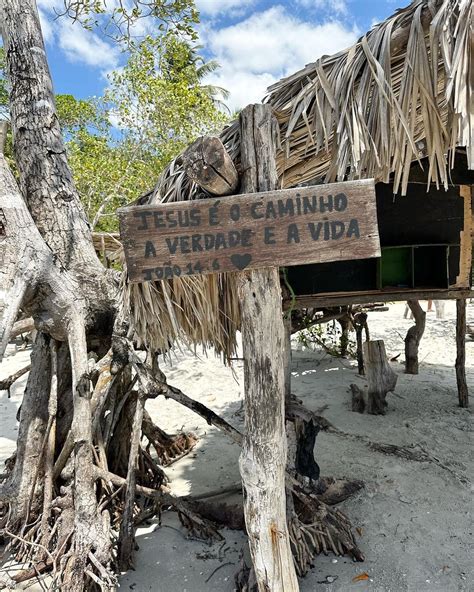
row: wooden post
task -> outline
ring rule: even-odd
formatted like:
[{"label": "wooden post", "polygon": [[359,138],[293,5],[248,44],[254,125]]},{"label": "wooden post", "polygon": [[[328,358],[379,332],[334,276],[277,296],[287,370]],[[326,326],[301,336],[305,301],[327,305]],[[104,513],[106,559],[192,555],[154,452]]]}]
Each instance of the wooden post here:
[{"label": "wooden post", "polygon": [[291,333],[292,326],[291,315],[291,311],[287,311],[283,319],[285,333],[284,354],[284,362],[285,384],[285,400],[289,401],[291,397]]},{"label": "wooden post", "polygon": [[466,298],[456,299],[456,311],[457,315],[456,320],[456,344],[457,352],[455,365],[459,402],[459,406],[465,408],[469,407],[469,397],[465,371],[465,347],[466,325]]},{"label": "wooden post", "polygon": [[360,312],[353,315],[353,325],[355,329],[356,334],[357,352],[358,374],[364,376],[365,374],[364,362],[363,349],[363,342],[362,333],[363,329],[367,326],[367,313]]},{"label": "wooden post", "polygon": [[[294,592],[299,590],[289,539],[286,516],[285,473],[287,450],[285,427],[285,386],[284,365],[285,331],[283,323],[281,292],[278,267],[254,270],[241,274],[240,286],[245,384],[245,415],[246,433],[240,459],[240,468],[244,490],[244,510],[249,543],[257,585],[260,592]],[[275,161],[276,122],[269,105],[247,106],[240,115],[241,133],[242,191],[247,192],[268,191],[276,188],[278,182]]]},{"label": "wooden post", "polygon": [[368,391],[367,412],[370,414],[385,414],[385,409],[387,404],[385,399],[387,392],[394,391],[397,381],[397,374],[393,371],[388,362],[383,340],[374,340],[364,342],[364,350],[365,366],[368,383]]},{"label": "wooden post", "polygon": [[433,300],[436,312],[436,319],[439,320],[444,320],[445,318],[445,301],[443,300]]},{"label": "wooden post", "polygon": [[407,304],[413,315],[415,320],[415,325],[408,330],[405,340],[405,360],[406,366],[405,373],[410,374],[418,374],[419,367],[418,354],[419,345],[425,329],[426,318],[426,314],[421,307],[418,300],[408,300]]}]

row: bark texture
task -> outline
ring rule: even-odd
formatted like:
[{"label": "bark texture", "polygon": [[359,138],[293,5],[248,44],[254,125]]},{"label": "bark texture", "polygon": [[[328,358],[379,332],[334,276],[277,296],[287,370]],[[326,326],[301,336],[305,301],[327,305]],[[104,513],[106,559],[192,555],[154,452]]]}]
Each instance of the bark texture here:
[{"label": "bark texture", "polygon": [[89,226],[72,178],[55,106],[54,96],[36,4],[33,0],[5,0],[1,3],[0,14],[10,88],[11,119],[14,141],[15,155],[20,175],[20,186],[37,227],[54,252],[59,255],[64,266],[68,268],[73,259],[97,267],[98,262],[92,244]]},{"label": "bark texture", "polygon": [[239,182],[239,176],[232,160],[221,141],[218,137],[209,136],[199,138],[183,153],[183,163],[186,174],[197,184],[208,193],[215,196],[221,196],[234,194],[238,188]]},{"label": "bark texture", "polygon": [[[245,382],[245,414],[246,434],[240,459],[240,467],[244,489],[244,508],[247,531],[257,586],[260,592],[299,590],[290,546],[286,515],[285,473],[287,450],[285,427],[285,384],[284,365],[285,333],[281,310],[281,292],[278,268],[267,268],[242,274],[240,285]],[[278,187],[275,160],[276,121],[268,105],[250,105],[240,114],[241,130],[241,156],[243,171],[242,192],[268,191]]]},{"label": "bark texture", "polygon": [[419,345],[425,329],[426,318],[426,314],[421,307],[417,300],[408,300],[407,304],[415,320],[415,325],[408,330],[405,340],[405,350],[406,368],[405,372],[408,374],[418,374],[419,367],[418,354]]},{"label": "bark texture", "polygon": [[387,405],[386,396],[388,392],[393,392],[395,388],[397,380],[397,376],[390,366],[387,359],[384,342],[380,340],[364,342],[364,353],[366,368],[366,374],[368,382],[368,391],[367,412],[370,414],[385,414]]}]

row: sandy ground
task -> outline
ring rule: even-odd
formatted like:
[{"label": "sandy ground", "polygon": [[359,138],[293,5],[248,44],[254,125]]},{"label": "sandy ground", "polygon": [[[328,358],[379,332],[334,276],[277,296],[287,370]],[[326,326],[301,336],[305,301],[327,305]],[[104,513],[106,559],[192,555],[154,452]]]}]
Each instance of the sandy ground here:
[{"label": "sandy ground", "polygon": [[[358,376],[353,361],[333,358],[319,350],[301,349],[296,341],[293,346],[292,390],[311,410],[327,406],[322,415],[347,434],[364,436],[375,442],[420,447],[431,454],[433,462],[414,462],[372,451],[363,440],[320,432],[316,444],[316,455],[323,475],[362,479],[366,487],[340,507],[360,530],[359,545],[367,557],[365,563],[353,563],[349,558],[318,557],[311,573],[301,581],[301,591],[443,592],[474,591],[472,474],[474,469],[472,412],[458,408],[455,377],[454,303],[447,302],[445,320],[436,320],[434,313],[429,313],[426,331],[420,349],[420,374],[412,377],[403,373],[403,339],[411,322],[403,318],[404,304],[390,305],[390,311],[369,313],[371,338],[384,338],[389,358],[402,353],[393,366],[398,375],[396,394],[388,396],[389,406],[386,416],[359,415],[350,411],[349,383],[354,382],[365,388],[366,381]],[[225,542],[211,546],[187,539],[175,515],[169,512],[163,516],[161,528],[156,522],[139,530],[136,569],[122,576],[119,584],[123,590],[170,592],[231,592],[241,550],[246,547],[245,537],[239,532],[225,531]],[[176,494],[197,494],[239,483],[238,448],[216,429],[210,427],[194,414],[171,401],[160,399],[147,402],[147,408],[158,424],[169,431],[192,430],[201,438],[194,452],[166,470]],[[178,353],[171,364],[164,366],[169,382],[222,415],[237,428],[243,428],[241,408],[243,383],[242,362],[236,361],[232,372],[212,356],[198,358],[186,353]],[[13,453],[17,431],[16,415],[26,377],[16,383],[10,399],[0,391],[0,462]],[[0,368],[1,378],[29,361],[29,350],[16,352],[10,347],[8,356]],[[467,341],[467,377],[472,397],[474,393],[474,341]],[[369,580],[353,583],[352,579],[363,572],[369,573]],[[468,320],[474,321],[474,305],[469,305]]]}]

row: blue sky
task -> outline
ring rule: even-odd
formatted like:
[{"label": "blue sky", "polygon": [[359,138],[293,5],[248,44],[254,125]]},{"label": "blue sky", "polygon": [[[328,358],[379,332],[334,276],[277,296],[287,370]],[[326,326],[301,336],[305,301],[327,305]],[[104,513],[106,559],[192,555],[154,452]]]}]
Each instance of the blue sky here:
[{"label": "blue sky", "polygon": [[[195,0],[201,14],[200,40],[207,58],[215,58],[222,66],[218,72],[212,75],[209,81],[230,90],[229,106],[234,109],[262,99],[267,86],[284,76],[290,74],[324,54],[331,54],[349,46],[375,23],[386,18],[398,8],[407,4],[406,0],[310,0]],[[69,93],[81,98],[101,94],[107,83],[107,73],[120,66],[124,58],[110,40],[85,30],[64,18],[56,19],[54,9],[63,6],[62,0],[37,0],[55,89],[56,93]]]}]

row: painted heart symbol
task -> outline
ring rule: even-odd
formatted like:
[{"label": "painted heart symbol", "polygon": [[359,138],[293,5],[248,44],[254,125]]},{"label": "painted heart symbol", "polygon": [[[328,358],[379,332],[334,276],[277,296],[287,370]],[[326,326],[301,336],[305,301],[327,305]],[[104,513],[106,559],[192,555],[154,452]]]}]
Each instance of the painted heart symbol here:
[{"label": "painted heart symbol", "polygon": [[250,263],[253,257],[249,254],[235,254],[230,257],[231,262],[234,266],[240,270],[242,270],[247,267]]}]

